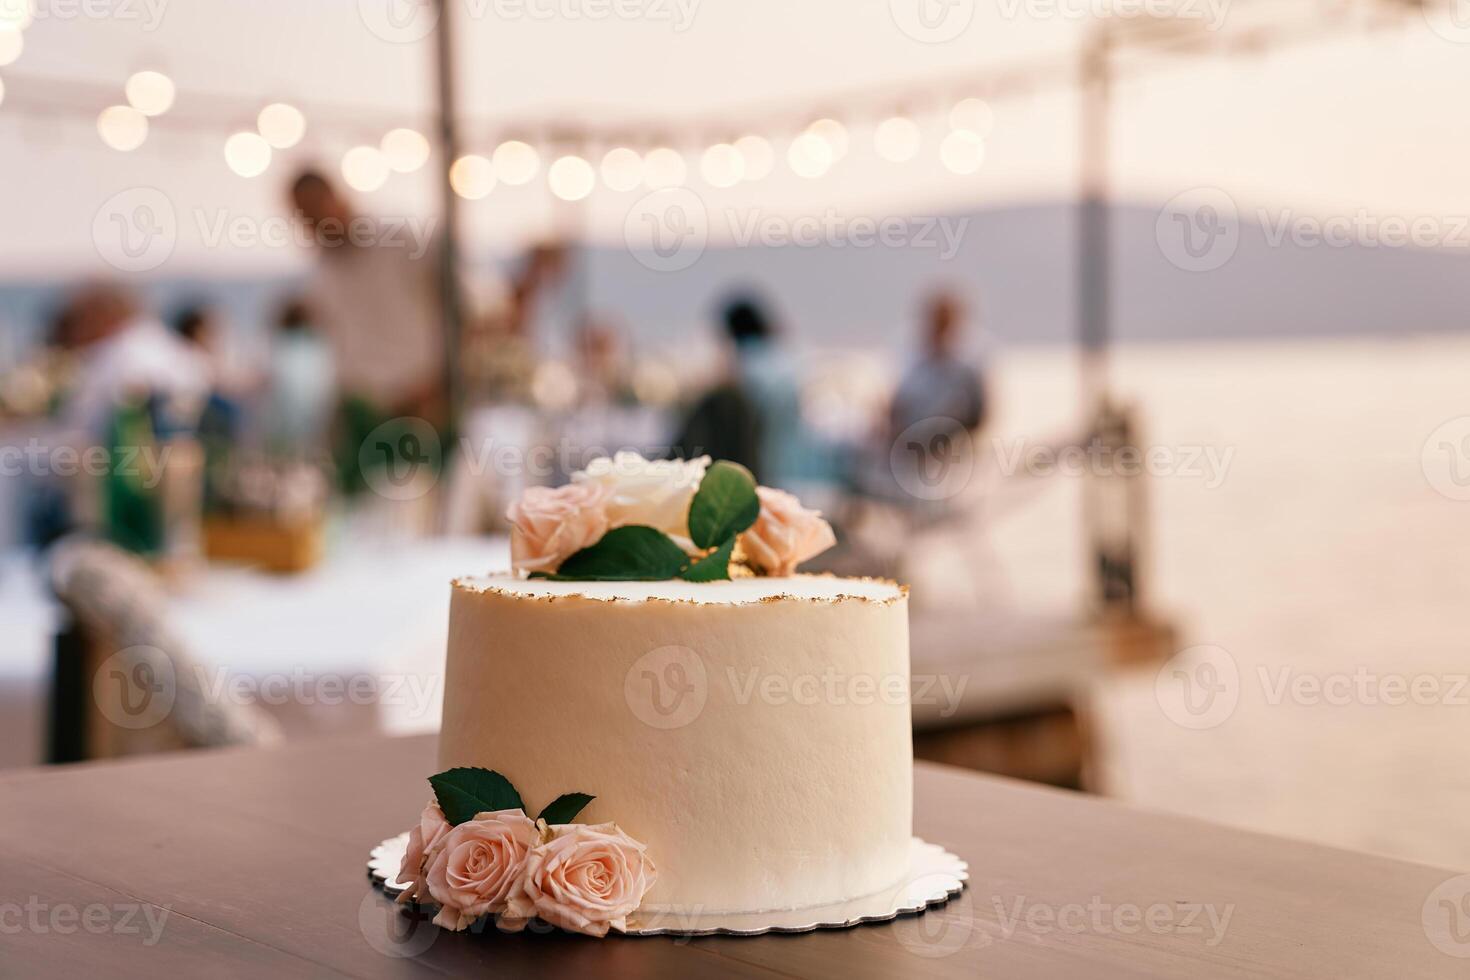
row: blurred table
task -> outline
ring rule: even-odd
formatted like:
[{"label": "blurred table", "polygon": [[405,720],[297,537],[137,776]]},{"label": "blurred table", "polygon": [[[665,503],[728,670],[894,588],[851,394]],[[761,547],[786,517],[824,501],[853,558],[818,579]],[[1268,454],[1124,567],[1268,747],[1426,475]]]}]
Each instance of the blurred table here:
[{"label": "blurred table", "polygon": [[[324,563],[300,575],[277,576],[246,568],[208,565],[180,585],[168,609],[171,623],[214,685],[238,677],[251,678],[261,697],[285,699],[266,708],[284,708],[307,731],[370,727],[399,735],[438,730],[451,578],[508,568],[509,548],[504,538],[437,538],[384,541],[350,535],[333,545]],[[0,737],[0,768],[41,762],[43,717],[53,659],[53,639],[62,617],[44,582],[44,569],[30,552],[0,552]],[[344,723],[328,702],[344,700],[336,686],[365,678],[383,695]]]},{"label": "blurred table", "polygon": [[1141,977],[1464,977],[1470,940],[1452,927],[1431,943],[1425,928],[1457,913],[1435,901],[1470,891],[1470,878],[1443,870],[1273,838],[928,764],[916,766],[915,831],[969,860],[970,889],[939,911],[890,923],[790,936],[591,940],[564,934],[451,934],[407,918],[368,883],[363,864],[370,846],[408,825],[425,800],[436,740],[422,737],[311,741],[276,750],[227,750],[0,775],[0,910],[6,975],[157,976],[384,977],[431,976],[792,977]]}]

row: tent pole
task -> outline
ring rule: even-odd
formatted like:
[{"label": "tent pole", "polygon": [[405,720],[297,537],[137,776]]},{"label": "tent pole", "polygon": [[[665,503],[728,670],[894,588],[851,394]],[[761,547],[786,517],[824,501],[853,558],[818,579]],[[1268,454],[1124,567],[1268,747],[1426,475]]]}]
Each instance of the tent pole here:
[{"label": "tent pole", "polygon": [[442,220],[439,284],[444,333],[444,352],[443,379],[448,425],[452,428],[458,421],[464,394],[456,366],[462,339],[463,323],[463,299],[459,290],[461,250],[458,196],[454,192],[449,179],[450,166],[460,155],[457,106],[457,83],[455,71],[453,14],[455,5],[451,0],[435,0],[438,16],[435,32],[436,112],[439,152],[440,201]]}]

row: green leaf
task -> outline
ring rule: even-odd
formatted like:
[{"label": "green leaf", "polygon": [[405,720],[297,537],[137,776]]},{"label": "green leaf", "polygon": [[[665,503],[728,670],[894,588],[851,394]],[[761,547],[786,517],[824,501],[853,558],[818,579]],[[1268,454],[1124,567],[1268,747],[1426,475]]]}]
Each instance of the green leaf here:
[{"label": "green leaf", "polygon": [[498,772],[481,768],[456,768],[428,777],[440,807],[450,824],[457,825],[472,819],[477,813],[510,809],[525,809],[522,799],[510,782]]},{"label": "green leaf", "polygon": [[560,580],[648,581],[673,579],[679,576],[689,563],[688,557],[668,536],[653,528],[637,525],[630,525],[609,530],[597,543],[570,556],[562,563],[555,577]]},{"label": "green leaf", "polygon": [[730,579],[728,566],[736,539],[731,536],[715,551],[695,562],[681,576],[684,580],[692,582],[708,582]]},{"label": "green leaf", "polygon": [[538,818],[552,825],[571,823],[575,818],[595,797],[584,793],[568,793],[560,796],[542,810]]},{"label": "green leaf", "polygon": [[754,476],[746,468],[733,462],[718,461],[707,470],[691,503],[688,518],[691,539],[698,548],[709,548],[737,535],[752,525],[759,515],[760,507]]}]

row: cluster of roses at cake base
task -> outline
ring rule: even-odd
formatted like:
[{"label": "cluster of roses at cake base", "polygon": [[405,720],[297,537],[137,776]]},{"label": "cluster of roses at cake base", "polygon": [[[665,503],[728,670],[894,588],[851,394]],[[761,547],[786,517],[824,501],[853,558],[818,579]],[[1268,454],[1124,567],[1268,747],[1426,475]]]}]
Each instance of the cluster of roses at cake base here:
[{"label": "cluster of roses at cake base", "polygon": [[643,846],[612,823],[548,825],[544,820],[532,821],[521,808],[480,813],[457,826],[451,825],[437,803],[429,803],[412,831],[397,879],[407,885],[398,902],[436,902],[440,907],[433,923],[455,931],[463,930],[486,915],[495,915],[498,929],[515,933],[537,918],[566,930],[601,937],[611,929],[626,931],[628,918],[657,879],[657,871]]},{"label": "cluster of roses at cake base", "polygon": [[[512,565],[519,572],[553,572],[566,558],[597,543],[610,530],[631,525],[648,526],[664,533],[688,553],[697,550],[690,539],[689,514],[691,503],[711,463],[709,455],[687,460],[647,460],[637,453],[624,451],[613,456],[596,458],[562,487],[530,487],[507,510],[506,517],[511,526]],[[759,500],[759,516],[737,539],[744,559],[757,573],[774,576],[791,575],[798,566],[837,543],[831,526],[818,511],[805,508],[793,493],[762,486],[754,488]]]}]

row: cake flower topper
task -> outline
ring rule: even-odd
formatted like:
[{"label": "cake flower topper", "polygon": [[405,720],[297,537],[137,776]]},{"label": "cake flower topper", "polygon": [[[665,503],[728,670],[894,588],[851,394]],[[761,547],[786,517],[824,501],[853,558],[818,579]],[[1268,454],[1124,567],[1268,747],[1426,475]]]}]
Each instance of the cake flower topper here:
[{"label": "cake flower topper", "polygon": [[429,778],[437,799],[424,808],[419,824],[413,828],[397,878],[407,886],[397,901],[439,904],[434,924],[458,932],[492,914],[500,931],[519,932],[534,918],[567,930],[602,937],[611,929],[625,932],[628,920],[658,877],[644,845],[632,839],[614,824],[583,825],[570,822],[595,798],[583,793],[565,793],[543,809],[534,822],[528,817],[520,795],[502,774],[482,768],[455,768]]},{"label": "cake flower topper", "polygon": [[735,558],[757,574],[783,576],[836,543],[833,531],[819,512],[803,508],[795,496],[784,491],[758,486],[749,470],[725,460],[711,464],[708,455],[689,460],[647,460],[635,452],[596,459],[562,488],[532,487],[509,508],[513,568],[533,576],[563,580],[625,581],[679,579],[700,583],[729,579]]}]

